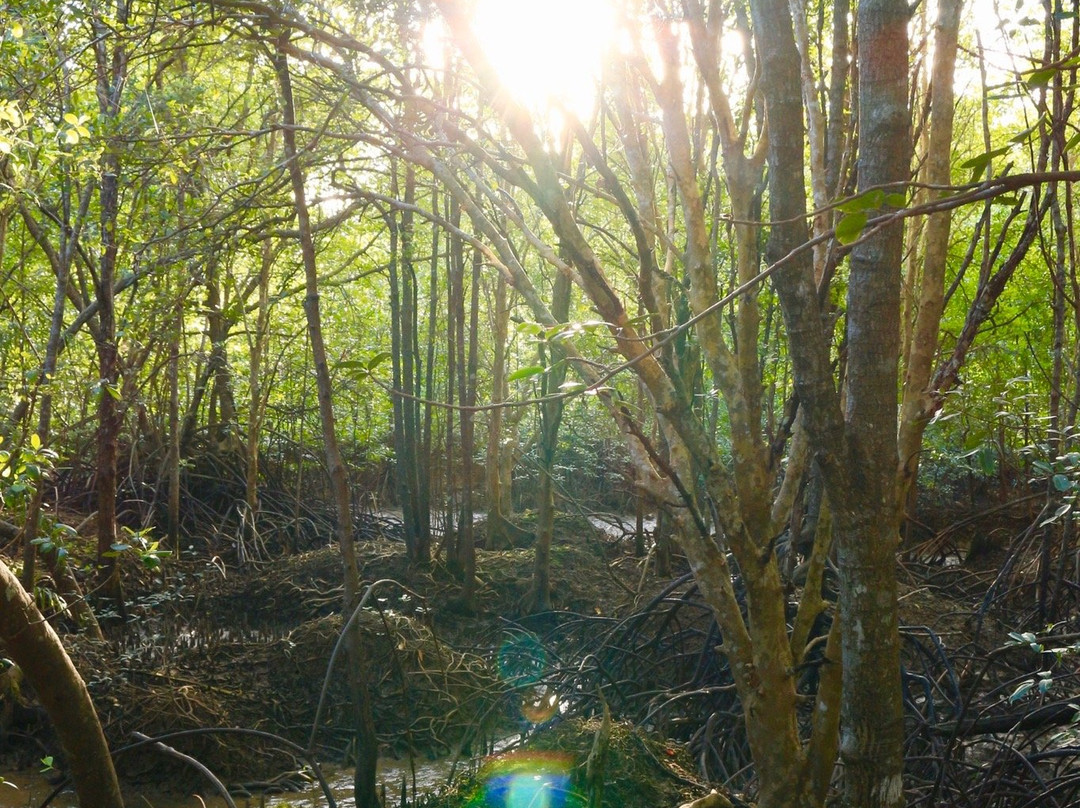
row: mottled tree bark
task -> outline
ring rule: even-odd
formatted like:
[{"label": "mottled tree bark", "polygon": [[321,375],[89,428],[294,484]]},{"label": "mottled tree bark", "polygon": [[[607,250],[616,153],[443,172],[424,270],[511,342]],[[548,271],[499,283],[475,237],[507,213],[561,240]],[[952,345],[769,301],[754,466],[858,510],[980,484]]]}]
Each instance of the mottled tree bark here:
[{"label": "mottled tree bark", "polygon": [[72,664],[57,635],[7,566],[0,561],[0,639],[6,652],[21,669],[34,688],[55,729],[66,754],[72,778],[81,804],[98,808],[124,808],[111,756],[97,715],[84,682]]}]

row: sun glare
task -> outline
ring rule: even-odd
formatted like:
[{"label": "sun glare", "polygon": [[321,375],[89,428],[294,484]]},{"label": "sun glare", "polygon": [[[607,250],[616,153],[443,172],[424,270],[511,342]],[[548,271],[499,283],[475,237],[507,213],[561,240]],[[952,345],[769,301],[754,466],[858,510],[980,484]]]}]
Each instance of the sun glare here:
[{"label": "sun glare", "polygon": [[604,59],[615,38],[615,16],[609,0],[478,0],[473,18],[473,28],[481,44],[507,90],[521,103],[537,108],[556,102],[580,116],[585,116],[592,108]]}]

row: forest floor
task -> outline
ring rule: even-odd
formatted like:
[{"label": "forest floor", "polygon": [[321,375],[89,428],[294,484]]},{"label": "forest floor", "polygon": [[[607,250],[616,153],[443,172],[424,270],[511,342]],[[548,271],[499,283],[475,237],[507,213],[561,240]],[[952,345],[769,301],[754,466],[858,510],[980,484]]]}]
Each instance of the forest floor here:
[{"label": "forest floor", "polygon": [[[609,747],[607,779],[627,793],[607,795],[608,805],[672,807],[707,790],[699,772],[738,771],[744,760],[700,734],[700,715],[722,716],[712,731],[729,739],[738,711],[729,704],[679,698],[685,713],[657,708],[677,680],[692,688],[722,680],[709,615],[677,560],[672,578],[657,579],[649,559],[634,558],[632,536],[571,518],[559,520],[552,556],[555,612],[534,616],[527,612],[533,561],[531,548],[477,552],[477,609],[462,612],[459,581],[439,556],[424,569],[410,565],[394,530],[358,543],[363,589],[378,581],[359,620],[383,756],[407,760],[449,759],[451,769],[482,768],[461,790],[485,776],[483,766],[503,766],[503,779],[520,766],[540,766],[545,777],[573,777],[580,788],[591,749],[601,741]],[[302,750],[308,748],[325,680],[327,697],[314,741],[320,760],[348,764],[351,720],[342,658],[328,673],[328,663],[341,631],[342,572],[335,546],[243,564],[186,553],[166,561],[162,576],[140,570],[132,558],[126,562],[128,613],[126,624],[104,613],[105,644],[71,633],[66,642],[90,689],[114,750],[131,743],[135,732],[158,738],[200,760],[241,794],[301,787],[311,778]],[[911,676],[944,693],[955,679],[956,698],[972,663],[1009,644],[1010,619],[987,607],[987,597],[1007,560],[1007,542],[975,557],[967,540],[982,530],[974,523],[964,531],[940,532],[908,555],[901,568],[901,611]],[[142,748],[118,756],[118,769],[130,785],[209,793],[209,786],[189,765]],[[7,725],[2,766],[35,765],[44,753],[61,759],[44,721],[30,709],[21,725]],[[1039,666],[1023,659],[979,688],[1000,706],[1005,701],[991,692]],[[911,700],[933,738],[933,708],[951,695]],[[610,702],[615,717],[636,716],[636,722],[600,720]],[[412,794],[413,804],[435,805],[432,797]],[[401,783],[389,783],[394,803]],[[616,687],[597,694],[609,679]]]},{"label": "forest floor", "polygon": [[[320,759],[347,765],[352,755],[344,653],[329,674],[328,663],[341,631],[342,569],[337,547],[327,547],[240,566],[217,557],[167,559],[160,577],[139,569],[134,559],[126,559],[127,623],[103,613],[104,645],[77,634],[66,634],[66,643],[91,692],[113,749],[131,744],[134,732],[160,738],[205,764],[238,793],[302,785],[309,776],[304,757],[280,741],[225,731],[237,728],[268,733],[307,748],[324,679],[328,690],[315,744]],[[558,714],[558,699],[539,680],[557,664],[533,637],[549,623],[529,617],[526,608],[532,584],[533,551],[529,548],[478,552],[476,610],[466,614],[460,607],[460,582],[439,555],[423,569],[408,564],[403,542],[391,537],[357,542],[363,589],[378,580],[359,622],[372,681],[373,708],[384,757],[458,760],[461,766],[495,748],[512,748],[524,733]],[[659,584],[621,539],[580,519],[560,519],[552,555],[555,606],[561,613],[613,621],[656,594]],[[607,730],[622,767],[637,767],[639,776],[621,780],[640,796],[627,795],[625,805],[676,805],[693,781],[679,764],[690,762],[625,724]],[[117,757],[119,773],[131,786],[212,792],[191,767],[152,751],[136,750]],[[0,767],[34,766],[47,753],[61,766],[62,757],[41,714],[29,710],[27,720],[7,733],[31,743],[7,745]],[[586,756],[599,725],[568,721],[554,737],[567,753],[583,743]],[[645,775],[654,785],[642,792]]]}]

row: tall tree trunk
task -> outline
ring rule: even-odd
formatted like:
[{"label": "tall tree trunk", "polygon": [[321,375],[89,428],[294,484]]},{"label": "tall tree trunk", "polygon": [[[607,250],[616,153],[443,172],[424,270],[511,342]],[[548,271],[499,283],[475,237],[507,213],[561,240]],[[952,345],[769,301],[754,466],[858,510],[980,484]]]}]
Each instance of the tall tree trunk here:
[{"label": "tall tree trunk", "polygon": [[169,392],[168,418],[169,428],[169,447],[166,471],[169,489],[167,508],[167,544],[175,554],[180,552],[181,458],[181,441],[179,384],[180,346],[183,340],[183,301],[178,299],[172,319],[172,328],[174,338],[170,345],[167,371]]},{"label": "tall tree trunk", "polygon": [[[121,417],[117,399],[120,394],[120,367],[117,341],[114,289],[118,247],[119,178],[121,141],[115,135],[106,138],[100,161],[99,199],[100,249],[94,284],[95,298],[98,305],[98,329],[95,338],[99,364],[97,453],[96,464],[97,514],[97,563],[103,592],[115,600],[121,615],[125,613],[120,579],[112,548],[116,541],[117,456]],[[128,56],[125,43],[116,39],[127,23],[128,7],[125,0],[118,0],[110,25],[95,17],[92,22],[95,35],[94,49],[97,69],[97,98],[103,130],[113,132],[118,125],[127,75]]]},{"label": "tall tree trunk", "polygon": [[[473,250],[471,264],[467,348],[464,327],[464,309],[459,310],[458,360],[462,371],[459,375],[459,400],[462,405],[460,417],[461,429],[462,483],[461,506],[458,529],[457,560],[462,576],[462,608],[468,612],[475,612],[476,562],[473,491],[474,483],[474,442],[475,407],[477,391],[479,285],[481,258],[479,251]],[[460,286],[460,303],[464,304],[464,276]]]},{"label": "tall tree trunk", "polygon": [[[421,493],[429,489],[421,484],[421,478],[429,473],[422,460],[423,439],[420,421],[417,349],[418,335],[416,279],[414,260],[414,218],[410,208],[415,202],[415,168],[406,165],[403,192],[404,209],[399,213],[389,213],[391,246],[390,278],[393,376],[396,393],[393,398],[395,461],[399,505],[402,509],[407,553],[414,563],[427,563],[430,553],[430,508]],[[396,194],[397,172],[395,168],[394,183]]]},{"label": "tall tree trunk", "polygon": [[259,510],[258,481],[260,465],[259,443],[264,415],[263,387],[261,382],[262,360],[268,337],[270,320],[269,283],[274,254],[269,242],[264,242],[257,281],[258,291],[258,301],[255,328],[249,344],[249,392],[247,437],[245,451],[245,497],[248,540],[255,541]]},{"label": "tall tree trunk", "polygon": [[[331,482],[337,518],[337,536],[344,572],[343,599],[344,614],[351,614],[358,604],[359,574],[354,539],[348,481],[336,434],[329,369],[322,329],[316,256],[305,192],[303,171],[299,162],[295,136],[296,118],[289,67],[285,50],[289,34],[281,34],[274,60],[281,90],[284,153],[288,166],[294,199],[305,277],[306,294],[304,305],[316,379],[318,402],[327,467]],[[354,779],[356,805],[377,807],[380,803],[376,787],[376,766],[378,750],[373,718],[367,664],[361,650],[358,625],[345,637],[350,689],[356,712],[357,761]]]},{"label": "tall tree trunk", "polygon": [[[917,478],[918,460],[923,434],[934,409],[929,387],[938,345],[938,337],[944,306],[945,281],[951,225],[951,212],[932,214],[925,224],[925,249],[918,291],[917,312],[907,355],[900,414],[898,446],[901,504],[908,503]],[[925,181],[931,187],[948,187],[951,181],[954,99],[954,74],[960,16],[963,0],[939,0],[934,39],[934,58],[931,82],[931,110],[929,139],[926,156]]]},{"label": "tall tree trunk", "polygon": [[[457,416],[459,424],[463,423],[462,412],[454,407],[454,402],[465,403],[459,393],[464,387],[463,376],[465,372],[464,362],[463,327],[464,318],[463,285],[465,251],[463,239],[456,233],[449,233],[448,238],[447,273],[448,286],[446,318],[447,414],[446,437],[446,474],[447,496],[445,545],[447,549],[447,560],[454,573],[460,574],[459,534],[462,528],[458,494],[460,484],[456,458],[461,446],[454,438],[454,417]],[[455,230],[460,224],[461,216],[456,200],[450,201],[450,221]]]},{"label": "tall tree trunk", "polygon": [[[50,439],[53,394],[53,381],[59,354],[67,298],[66,292],[75,243],[75,237],[85,216],[89,202],[89,193],[84,193],[76,221],[72,220],[71,188],[69,179],[65,178],[62,193],[61,207],[64,217],[60,235],[61,243],[54,271],[56,278],[50,329],[45,352],[41,367],[41,392],[39,404],[37,434],[42,446],[48,446]],[[44,493],[43,486],[38,484],[28,509],[24,528],[23,567],[21,577],[22,584],[29,593],[33,590],[37,546],[32,541],[36,537]],[[3,257],[2,241],[0,242],[0,261]]]},{"label": "tall tree trunk", "polygon": [[[846,410],[849,456],[855,475],[849,475],[846,491],[833,487],[828,494],[834,521],[841,586],[839,609],[844,676],[841,716],[841,758],[844,764],[844,804],[853,808],[892,808],[903,804],[903,709],[901,689],[895,549],[898,541],[899,513],[896,492],[898,359],[900,347],[900,282],[903,252],[903,227],[895,224],[860,240],[851,252],[847,323],[848,356]],[[859,137],[858,190],[884,187],[902,191],[910,176],[910,115],[908,107],[908,6],[905,0],[860,0],[858,8]]]},{"label": "tall tree trunk", "polygon": [[[566,376],[566,353],[558,340],[548,341],[547,368],[541,389],[543,397],[556,396],[540,404],[539,475],[537,494],[537,520],[531,610],[538,612],[551,610],[551,550],[554,528],[555,511],[553,474],[558,443],[559,429],[564,410],[564,400],[558,396]],[[560,273],[554,281],[551,312],[559,323],[568,321],[572,286],[568,276]]]},{"label": "tall tree trunk", "polygon": [[[489,413],[485,470],[486,479],[487,515],[485,548],[490,549],[500,549],[510,545],[506,524],[510,511],[510,492],[504,472],[506,465],[506,457],[503,431],[504,407],[497,406]],[[509,398],[506,368],[506,344],[508,336],[509,311],[507,284],[501,275],[496,282],[492,318],[493,363],[491,400],[494,405],[500,405]]]},{"label": "tall tree trunk", "polygon": [[[893,807],[902,804],[902,711],[894,554],[898,531],[895,434],[902,229],[895,225],[864,240],[853,250],[848,302],[848,368],[846,410],[842,416],[830,366],[825,321],[818,306],[813,265],[802,255],[774,276],[787,326],[796,386],[810,441],[822,467],[838,545],[841,590],[839,609],[843,672],[841,755],[844,762],[844,805]],[[907,100],[907,5],[901,0],[862,0],[859,6],[860,189],[907,182],[910,154]],[[779,0],[760,0],[752,4],[770,132],[769,163],[771,219],[785,223],[772,229],[767,256],[773,262],[806,241],[799,70],[787,4]]]},{"label": "tall tree trunk", "polygon": [[210,355],[209,362],[211,366],[210,387],[209,439],[212,450],[231,451],[232,442],[225,443],[227,436],[235,437],[236,420],[234,395],[228,359],[227,344],[231,324],[224,313],[227,303],[223,298],[221,282],[219,276],[220,265],[217,257],[210,257],[205,271],[207,335],[210,343]]}]

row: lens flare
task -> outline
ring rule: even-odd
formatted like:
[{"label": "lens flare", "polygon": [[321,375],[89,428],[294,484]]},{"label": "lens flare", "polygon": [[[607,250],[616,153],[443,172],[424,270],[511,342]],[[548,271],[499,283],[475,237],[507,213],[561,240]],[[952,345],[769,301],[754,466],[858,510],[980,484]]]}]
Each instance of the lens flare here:
[{"label": "lens flare", "polygon": [[523,694],[521,708],[522,718],[534,724],[542,724],[552,719],[558,711],[559,703],[558,695],[553,691],[543,686],[527,689]]},{"label": "lens flare", "polygon": [[499,756],[488,761],[481,769],[480,785],[466,804],[468,808],[584,808],[586,800],[572,788],[570,775],[573,765],[573,757],[565,753],[553,752],[520,752]]}]

